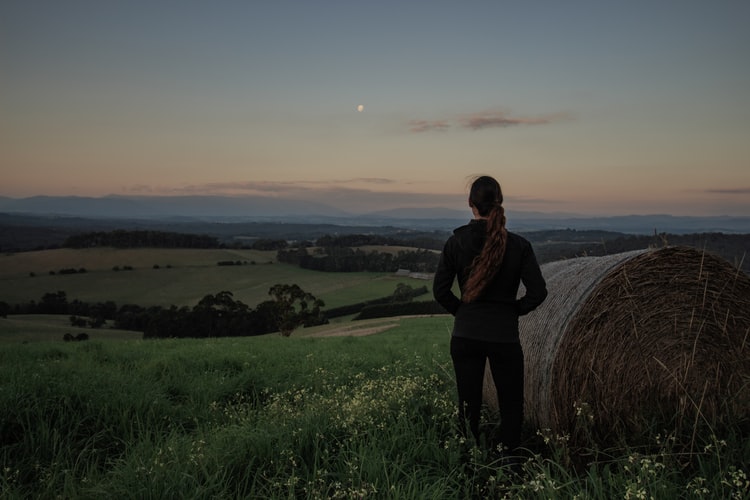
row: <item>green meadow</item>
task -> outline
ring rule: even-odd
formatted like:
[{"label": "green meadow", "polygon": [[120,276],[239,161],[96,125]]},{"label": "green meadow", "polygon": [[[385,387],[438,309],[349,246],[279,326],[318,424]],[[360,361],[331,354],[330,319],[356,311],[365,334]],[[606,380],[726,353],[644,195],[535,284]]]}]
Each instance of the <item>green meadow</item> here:
[{"label": "green meadow", "polygon": [[[593,441],[572,445],[568,435],[526,427],[517,467],[493,450],[470,445],[456,426],[455,388],[448,348],[451,320],[448,316],[348,321],[297,330],[288,338],[276,335],[236,338],[142,340],[138,333],[101,329],[72,329],[61,316],[10,316],[0,324],[0,498],[163,499],[297,498],[450,499],[477,498],[590,499],[750,498],[748,422],[735,422],[718,429],[698,422],[692,429],[678,431],[665,422],[642,422],[642,433],[605,445]],[[0,268],[2,299],[11,304],[16,296],[35,300],[48,291],[65,290],[70,298],[140,303],[185,304],[208,293],[228,289],[251,306],[267,298],[267,287],[277,283],[296,283],[335,306],[390,294],[400,280],[388,275],[310,273],[276,263],[266,264],[268,255],[239,251],[233,260],[255,257],[256,265],[218,267],[216,261],[229,260],[225,251],[119,251],[100,249],[79,255],[66,251],[52,251],[53,265],[36,254],[8,256]],[[164,303],[149,288],[169,283],[159,275],[172,273],[182,286],[161,289]],[[44,276],[44,269],[86,267],[85,274]],[[87,342],[62,342],[60,332],[89,333]],[[122,291],[98,283],[117,275]],[[495,433],[494,416],[486,414],[484,433]],[[596,415],[586,415],[579,423],[579,435]],[[134,271],[111,271],[115,266],[133,265]]]},{"label": "green meadow", "polygon": [[[69,343],[46,341],[4,344],[0,356],[0,392],[2,443],[0,450],[0,498],[131,498],[135,499],[208,498],[404,498],[748,498],[747,466],[750,450],[738,427],[721,434],[676,435],[657,427],[616,448],[571,448],[563,436],[527,428],[520,468],[512,469],[494,451],[468,445],[456,428],[453,378],[448,352],[448,317],[394,318],[343,330],[341,325],[329,325],[287,338],[274,335],[246,338],[162,340],[94,340]],[[689,454],[683,446],[692,439],[693,445]]]},{"label": "green meadow", "polygon": [[44,341],[57,341],[62,339],[64,334],[69,333],[75,336],[84,333],[88,335],[91,340],[133,340],[142,338],[142,333],[125,330],[119,330],[108,328],[100,328],[96,329],[77,327],[71,327],[68,315],[11,315],[6,318],[0,318],[0,346],[8,343]]},{"label": "green meadow", "polygon": [[[223,249],[209,250],[187,249],[121,249],[104,248],[83,250],[61,249],[0,255],[0,300],[11,304],[38,300],[47,292],[65,291],[69,300],[77,299],[86,302],[114,301],[118,306],[126,304],[170,306],[193,306],[205,295],[227,290],[232,292],[235,299],[253,307],[269,298],[268,289],[275,284],[297,284],[306,291],[325,301],[327,307],[334,307],[391,295],[399,282],[410,284],[415,288],[431,284],[426,281],[384,273],[327,273],[302,269],[275,261],[275,252]],[[85,269],[86,273],[58,274],[60,269]],[[218,262],[239,262],[243,265],[219,266]]]}]

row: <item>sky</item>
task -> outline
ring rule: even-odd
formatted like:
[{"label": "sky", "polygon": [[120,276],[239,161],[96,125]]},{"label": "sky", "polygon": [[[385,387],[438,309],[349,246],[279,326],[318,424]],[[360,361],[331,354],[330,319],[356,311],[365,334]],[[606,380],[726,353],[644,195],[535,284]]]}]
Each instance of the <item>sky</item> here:
[{"label": "sky", "polygon": [[408,207],[467,208],[467,186],[473,175],[488,174],[501,181],[507,210],[586,214],[750,215],[750,4],[747,0],[569,1],[437,0],[423,1],[235,0],[195,1],[1,0],[0,19],[0,196],[19,198],[37,195],[257,195],[316,200],[354,213]]}]

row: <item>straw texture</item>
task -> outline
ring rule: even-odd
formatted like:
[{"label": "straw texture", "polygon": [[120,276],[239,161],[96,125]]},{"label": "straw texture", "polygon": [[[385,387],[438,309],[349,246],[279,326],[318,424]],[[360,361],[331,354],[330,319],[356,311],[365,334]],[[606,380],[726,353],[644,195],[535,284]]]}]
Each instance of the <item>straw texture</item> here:
[{"label": "straw texture", "polygon": [[[521,340],[525,355],[525,413],[527,422],[538,428],[548,428],[561,433],[571,432],[578,419],[585,418],[600,430],[631,429],[641,416],[711,422],[721,418],[750,415],[750,278],[723,259],[689,247],[667,247],[657,250],[643,250],[602,257],[583,257],[542,265],[542,271],[548,284],[549,297],[539,309],[521,320]],[[496,392],[487,368],[484,396],[489,408],[497,410]]]}]

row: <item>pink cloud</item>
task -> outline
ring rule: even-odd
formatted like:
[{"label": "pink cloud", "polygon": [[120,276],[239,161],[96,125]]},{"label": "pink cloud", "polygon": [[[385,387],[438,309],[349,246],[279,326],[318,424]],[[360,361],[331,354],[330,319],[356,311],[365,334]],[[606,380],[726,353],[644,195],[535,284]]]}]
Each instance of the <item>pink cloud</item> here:
[{"label": "pink cloud", "polygon": [[712,194],[731,195],[745,195],[750,194],[750,187],[744,187],[742,188],[725,188],[707,189],[705,192]]},{"label": "pink cloud", "polygon": [[[512,116],[506,111],[485,111],[459,117],[453,120],[458,127],[473,130],[480,130],[488,128],[503,128],[519,126],[542,125],[558,122],[564,120],[569,119],[569,114],[565,113],[558,113],[545,115],[534,117],[524,117]],[[426,132],[435,130],[440,131],[444,131],[452,126],[450,120],[411,120],[409,123],[410,131],[415,133]]]},{"label": "pink cloud", "polygon": [[531,118],[525,117],[511,117],[508,113],[501,111],[497,112],[489,111],[479,113],[462,118],[460,122],[463,127],[473,130],[479,130],[487,128],[501,128],[524,125],[539,125],[551,123],[553,120],[552,116]]},{"label": "pink cloud", "polygon": [[439,121],[415,120],[411,120],[409,123],[411,132],[419,133],[424,132],[436,130],[439,131],[443,131],[447,130],[451,126],[446,122],[441,120]]}]

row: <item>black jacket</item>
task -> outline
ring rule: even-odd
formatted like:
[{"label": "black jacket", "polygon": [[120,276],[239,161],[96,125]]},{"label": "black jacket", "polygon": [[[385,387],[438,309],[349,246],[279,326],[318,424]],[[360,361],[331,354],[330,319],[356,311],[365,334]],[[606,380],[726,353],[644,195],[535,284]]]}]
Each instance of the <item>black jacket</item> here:
[{"label": "black jacket", "polygon": [[[494,342],[518,342],[518,317],[529,313],[541,304],[547,296],[546,285],[531,245],[525,238],[508,231],[505,254],[500,268],[494,279],[487,286],[478,299],[470,303],[462,303],[452,290],[454,279],[458,279],[459,288],[463,290],[473,258],[480,253],[486,237],[486,220],[474,219],[468,224],[457,228],[445,244],[433,282],[433,293],[436,300],[455,317],[453,332],[454,336]],[[521,281],[527,290],[522,298],[516,298]]]}]

